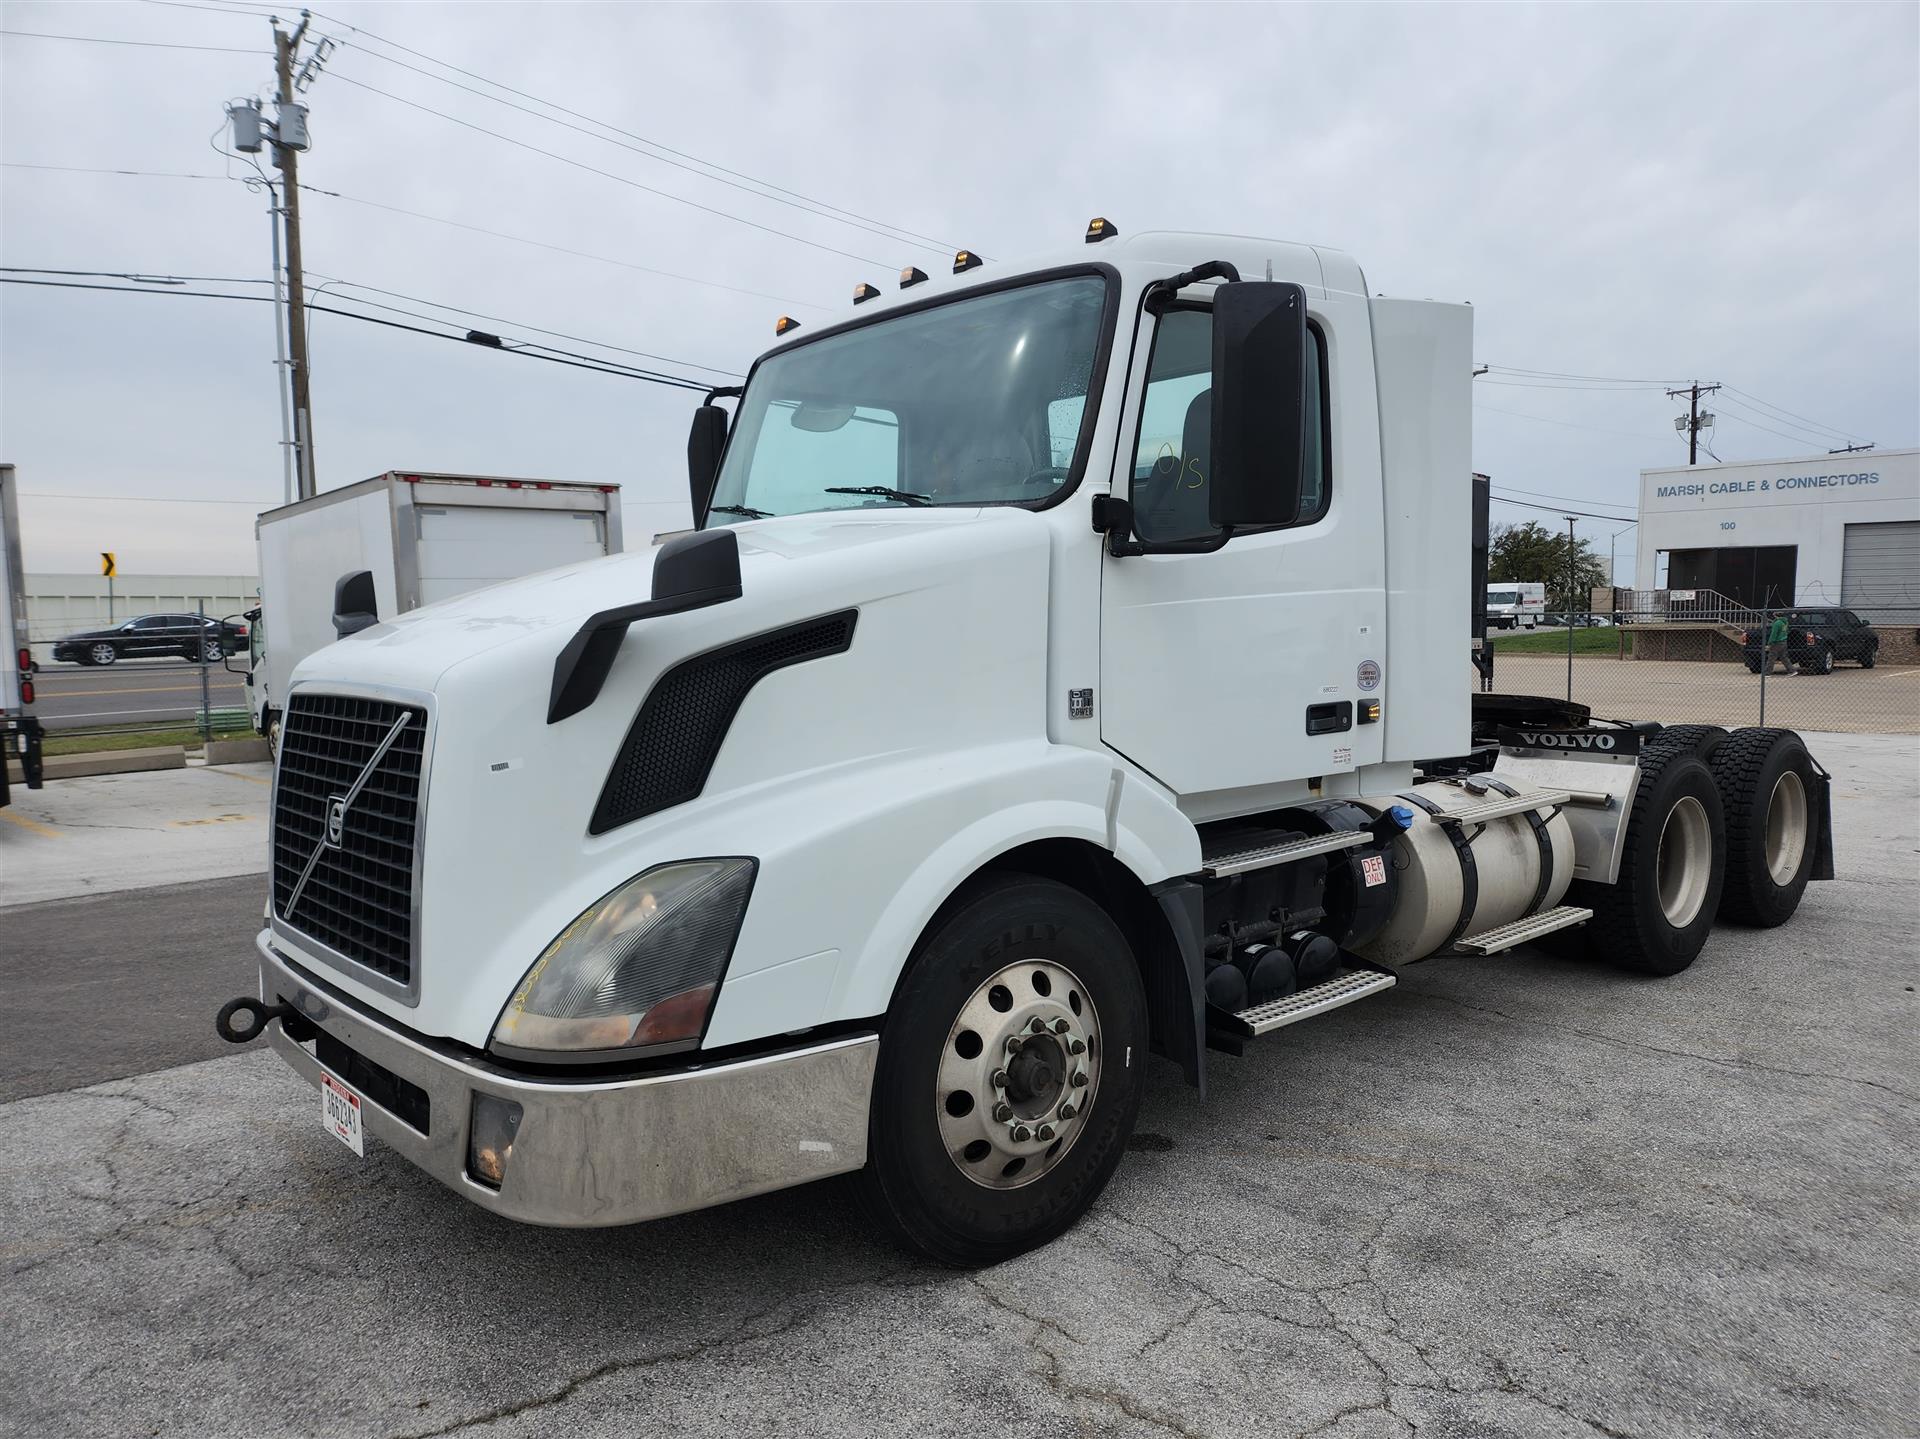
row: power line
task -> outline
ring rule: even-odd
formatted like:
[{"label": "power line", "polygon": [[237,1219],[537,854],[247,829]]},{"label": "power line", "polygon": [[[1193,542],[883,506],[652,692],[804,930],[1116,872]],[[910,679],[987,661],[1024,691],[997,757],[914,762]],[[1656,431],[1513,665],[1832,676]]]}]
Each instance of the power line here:
[{"label": "power line", "polygon": [[[347,45],[363,56],[390,64],[488,101],[659,162],[760,198],[879,236],[894,243],[904,243],[945,254],[955,248],[938,241],[926,240],[880,222],[869,223],[862,218],[846,218],[809,200],[789,198],[722,176],[644,147],[653,143],[634,144],[483,91],[349,41]],[[616,129],[596,119],[593,124]]]},{"label": "power line", "polygon": [[273,502],[248,499],[225,499],[164,496],[104,495],[70,494],[59,492],[21,490],[16,492],[23,498],[108,502],[165,503],[254,506]]},{"label": "power line", "polygon": [[1680,382],[1670,379],[1639,377],[1598,376],[1514,367],[1488,363],[1487,368],[1495,372],[1520,376],[1528,376],[1567,380],[1579,380],[1652,386],[1663,386]]},{"label": "power line", "polygon": [[[707,381],[613,364],[545,346],[528,348],[504,345],[481,347],[631,379],[704,393],[712,387]],[[0,284],[11,284],[154,296],[201,298],[274,304],[273,297],[177,289],[151,289],[57,280],[33,280],[0,275]],[[367,323],[462,343],[472,343],[463,335],[428,329],[329,306],[309,305],[311,311],[337,315]]]},{"label": "power line", "polygon": [[1563,427],[1621,436],[1649,441],[1665,442],[1663,437],[1557,420],[1542,416],[1502,409],[1494,406],[1482,405],[1476,402],[1475,409]]},{"label": "power line", "polygon": [[1495,502],[1536,510],[1559,514],[1564,516],[1570,514],[1581,517],[1617,523],[1622,523],[1622,517],[1569,509],[1562,505],[1546,505],[1511,499],[1498,495],[1491,495]]},{"label": "power line", "polygon": [[564,164],[708,214],[821,251],[887,269],[897,268],[886,261],[848,251],[728,212],[586,163],[404,98],[344,75],[336,74],[334,80],[386,98],[394,102]]},{"label": "power line", "polygon": [[[684,274],[497,230],[327,189],[303,186],[305,196],[323,196],[358,205],[595,262],[748,297],[769,300],[785,306],[806,308],[826,312],[833,307],[776,294],[727,284],[698,276]],[[229,181],[232,176],[181,172],[167,172],[0,161],[0,167],[54,172],[154,178]]]},{"label": "power line", "polygon": [[69,269],[54,269],[13,266],[0,266],[0,273],[33,274],[99,278],[114,278],[152,283],[177,284],[186,282],[201,283],[245,284],[270,285],[272,281],[246,277],[224,277],[193,275],[160,275],[149,272],[136,272]]},{"label": "power line", "polygon": [[1636,509],[1636,506],[1600,501],[1548,492],[1536,492],[1517,487],[1507,487],[1507,493],[1531,496],[1536,498],[1556,501],[1562,503],[1574,503],[1597,504],[1607,508]]},{"label": "power line", "polygon": [[232,47],[134,40],[109,37],[87,36],[56,33],[0,29],[0,36],[19,38],[34,38],[74,42],[217,53],[242,54],[258,56],[268,53],[256,48]]},{"label": "power line", "polygon": [[[1745,404],[1723,398],[1718,408],[1728,417],[1798,443],[1810,444],[1825,450],[1838,435],[1805,428],[1789,420],[1779,420],[1765,411],[1751,412]],[[1785,425],[1794,433],[1775,428],[1763,421],[1770,421]]]},{"label": "power line", "polygon": [[1821,430],[1828,430],[1840,437],[1852,440],[1864,439],[1864,436],[1825,425],[1785,409],[1732,385],[1726,385],[1726,389],[1733,394],[1741,396],[1755,406],[1764,411],[1773,411],[1790,419],[1797,420]]},{"label": "power line", "polygon": [[[322,12],[317,12],[327,23],[344,26],[358,35],[551,110],[596,125],[659,151],[665,156],[673,156],[716,173],[707,177],[728,176],[771,192],[765,198],[783,195],[819,208],[813,213],[827,213],[865,224],[878,225],[909,239],[949,253],[958,248],[954,243],[929,236],[846,209],[703,158],[471,71]],[[398,64],[402,63],[359,45],[354,46],[363,53]]]}]

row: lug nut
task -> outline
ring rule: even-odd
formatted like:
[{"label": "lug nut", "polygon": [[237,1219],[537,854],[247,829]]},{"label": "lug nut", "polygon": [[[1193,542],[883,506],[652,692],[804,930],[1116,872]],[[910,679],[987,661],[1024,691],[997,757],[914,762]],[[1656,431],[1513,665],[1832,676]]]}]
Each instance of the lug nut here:
[{"label": "lug nut", "polygon": [[992,1075],[991,1082],[994,1087],[1004,1089],[1009,1081],[1009,1076],[1006,1070],[997,1070]]},{"label": "lug nut", "polygon": [[1036,1034],[1040,1034],[1046,1032],[1047,1026],[1045,1020],[1038,1016],[1032,1018],[1029,1026],[1032,1032]]},{"label": "lug nut", "polygon": [[1067,1033],[1071,1027],[1068,1020],[1063,1017],[1055,1020],[1052,1026],[1053,1032],[1058,1035],[1063,1035]]},{"label": "lug nut", "polygon": [[1016,1053],[1022,1048],[1024,1041],[1019,1035],[1012,1035],[1005,1040],[1005,1047],[1008,1053]]},{"label": "lug nut", "polygon": [[1042,1141],[1051,1141],[1055,1136],[1055,1130],[1053,1126],[1049,1124],[1042,1124],[1037,1131],[1037,1137]]},{"label": "lug nut", "polygon": [[994,1107],[993,1114],[996,1121],[1005,1123],[1013,1118],[1013,1111],[1010,1104],[1003,1102]]},{"label": "lug nut", "polygon": [[1059,1109],[1059,1120],[1064,1121],[1071,1120],[1078,1112],[1073,1103],[1069,1101],[1062,1104]]},{"label": "lug nut", "polygon": [[1069,1040],[1067,1048],[1070,1054],[1077,1055],[1084,1053],[1086,1047],[1084,1042],[1077,1037]]},{"label": "lug nut", "polygon": [[1084,1071],[1078,1071],[1073,1074],[1071,1082],[1076,1087],[1084,1087],[1088,1082],[1088,1077]]},{"label": "lug nut", "polygon": [[1011,1132],[1012,1139],[1016,1142],[1025,1142],[1032,1137],[1031,1130],[1024,1124],[1019,1124],[1014,1126]]}]

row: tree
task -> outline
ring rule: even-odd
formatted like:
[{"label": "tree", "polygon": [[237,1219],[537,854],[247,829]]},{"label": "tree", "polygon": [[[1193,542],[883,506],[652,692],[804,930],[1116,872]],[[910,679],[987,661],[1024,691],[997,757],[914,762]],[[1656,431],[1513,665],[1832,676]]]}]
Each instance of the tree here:
[{"label": "tree", "polygon": [[1535,521],[1495,527],[1491,534],[1488,558],[1488,582],[1541,582],[1546,586],[1548,610],[1585,612],[1590,608],[1592,588],[1607,584],[1606,563],[1593,553],[1587,540],[1577,540],[1573,553],[1573,576],[1570,590],[1568,536],[1564,531],[1553,531]]}]

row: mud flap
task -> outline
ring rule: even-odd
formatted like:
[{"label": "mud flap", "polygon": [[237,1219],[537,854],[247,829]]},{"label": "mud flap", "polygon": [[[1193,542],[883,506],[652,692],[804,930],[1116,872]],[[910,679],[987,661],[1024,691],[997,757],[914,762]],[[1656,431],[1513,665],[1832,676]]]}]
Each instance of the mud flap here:
[{"label": "mud flap", "polygon": [[1813,881],[1833,880],[1836,876],[1834,859],[1831,817],[1831,777],[1816,760],[1811,764],[1814,772],[1813,803],[1817,833],[1813,866],[1809,879]]},{"label": "mud flap", "polygon": [[1201,886],[1188,880],[1172,880],[1150,888],[1178,944],[1180,965],[1150,965],[1146,983],[1151,1025],[1166,1057],[1179,1065],[1204,1102],[1206,1095],[1206,1013],[1203,946],[1203,896]]}]

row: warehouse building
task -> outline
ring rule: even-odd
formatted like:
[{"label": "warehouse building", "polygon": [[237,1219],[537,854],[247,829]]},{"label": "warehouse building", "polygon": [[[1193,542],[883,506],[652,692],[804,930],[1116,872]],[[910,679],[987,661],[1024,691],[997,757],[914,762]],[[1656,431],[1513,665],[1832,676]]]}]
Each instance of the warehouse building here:
[{"label": "warehouse building", "polygon": [[1642,470],[1636,589],[1712,591],[1753,609],[1796,604],[1845,606],[1873,624],[1920,624],[1920,449]]}]

